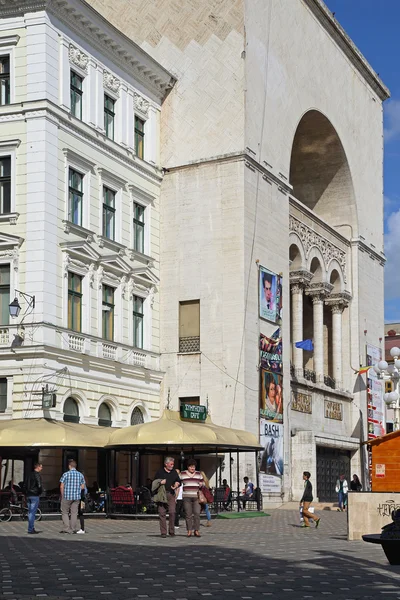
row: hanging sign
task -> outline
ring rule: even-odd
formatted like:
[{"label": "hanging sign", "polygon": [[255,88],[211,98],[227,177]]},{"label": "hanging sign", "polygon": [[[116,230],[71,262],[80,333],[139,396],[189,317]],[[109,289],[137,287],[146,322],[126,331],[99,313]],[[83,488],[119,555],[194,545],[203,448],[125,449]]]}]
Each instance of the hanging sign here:
[{"label": "hanging sign", "polygon": [[194,421],[199,421],[204,422],[207,417],[207,410],[206,406],[202,405],[185,404],[181,404],[180,411],[181,418],[184,419]]}]

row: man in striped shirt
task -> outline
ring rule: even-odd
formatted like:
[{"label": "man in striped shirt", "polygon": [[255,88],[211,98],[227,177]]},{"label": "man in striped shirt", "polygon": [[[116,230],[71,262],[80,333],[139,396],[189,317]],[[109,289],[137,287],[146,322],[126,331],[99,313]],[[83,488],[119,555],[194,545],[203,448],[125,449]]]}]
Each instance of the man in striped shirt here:
[{"label": "man in striped shirt", "polygon": [[204,480],[202,474],[198,471],[196,471],[196,462],[194,459],[190,459],[187,464],[187,470],[180,473],[180,477],[183,487],[183,498],[184,510],[186,518],[187,536],[190,538],[193,532],[196,537],[201,537],[199,530],[200,528],[200,515],[201,507],[198,498],[199,489],[204,486]]}]

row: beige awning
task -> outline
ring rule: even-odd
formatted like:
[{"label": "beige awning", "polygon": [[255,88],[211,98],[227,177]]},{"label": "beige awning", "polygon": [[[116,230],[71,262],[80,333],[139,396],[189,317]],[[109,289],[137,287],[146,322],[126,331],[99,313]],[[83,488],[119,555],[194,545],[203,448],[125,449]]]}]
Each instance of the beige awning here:
[{"label": "beige awning", "polygon": [[154,421],[138,425],[112,430],[107,447],[112,448],[124,447],[141,448],[146,450],[168,448],[170,450],[174,448],[178,449],[186,447],[192,448],[194,451],[223,449],[227,451],[242,450],[259,450],[261,447],[256,436],[248,432],[218,426],[212,423],[210,418],[201,423],[182,421],[179,412],[165,410],[161,418]]},{"label": "beige awning", "polygon": [[41,418],[33,419],[17,419],[0,421],[0,448],[12,447],[27,448],[103,448],[107,443],[110,433],[110,428],[53,420]]}]

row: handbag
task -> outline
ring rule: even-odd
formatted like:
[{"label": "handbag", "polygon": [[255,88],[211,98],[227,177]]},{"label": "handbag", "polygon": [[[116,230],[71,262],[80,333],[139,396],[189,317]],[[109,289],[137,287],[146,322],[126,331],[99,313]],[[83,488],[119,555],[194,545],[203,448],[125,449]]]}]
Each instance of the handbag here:
[{"label": "handbag", "polygon": [[198,490],[198,500],[200,504],[207,504],[207,500],[202,490]]},{"label": "handbag", "polygon": [[212,504],[214,501],[214,497],[212,493],[209,488],[206,487],[202,489],[202,491],[206,499],[208,504]]}]

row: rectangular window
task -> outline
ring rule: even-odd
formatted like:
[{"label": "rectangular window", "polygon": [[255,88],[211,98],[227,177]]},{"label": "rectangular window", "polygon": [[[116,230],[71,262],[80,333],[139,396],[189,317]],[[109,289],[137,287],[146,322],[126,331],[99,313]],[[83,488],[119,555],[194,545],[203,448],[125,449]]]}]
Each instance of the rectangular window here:
[{"label": "rectangular window", "polygon": [[0,265],[0,325],[4,325],[9,324],[9,315],[10,293],[10,265],[9,264],[5,265]]},{"label": "rectangular window", "polygon": [[113,140],[114,138],[114,132],[115,110],[115,101],[105,93],[104,98],[104,127],[106,134],[106,136]]},{"label": "rectangular window", "polygon": [[5,378],[1,378],[0,381],[0,413],[5,413],[7,406],[7,379]]},{"label": "rectangular window", "polygon": [[134,217],[133,221],[134,235],[134,250],[141,253],[144,253],[144,230],[145,224],[144,219],[145,207],[139,204],[134,203]]},{"label": "rectangular window", "polygon": [[143,348],[143,320],[144,316],[143,311],[144,300],[141,297],[133,296],[133,345],[138,348]]},{"label": "rectangular window", "polygon": [[11,212],[11,159],[10,155],[5,157],[0,157],[0,214],[6,214]]},{"label": "rectangular window", "polygon": [[115,199],[116,193],[112,190],[104,186],[103,189],[103,236],[113,240],[115,239]]},{"label": "rectangular window", "polygon": [[5,105],[10,104],[10,58],[7,54],[6,56],[0,56],[0,105]]},{"label": "rectangular window", "polygon": [[83,175],[71,168],[69,170],[69,197],[68,216],[68,220],[77,225],[82,226],[83,218]]},{"label": "rectangular window", "polygon": [[70,76],[70,94],[71,114],[82,121],[82,99],[83,93],[82,88],[83,82],[83,78],[78,75],[73,71],[71,71]]},{"label": "rectangular window", "polygon": [[107,340],[113,340],[114,336],[114,288],[103,284],[102,293],[102,337]]},{"label": "rectangular window", "polygon": [[81,332],[82,320],[82,277],[73,273],[68,273],[68,328],[74,331]]},{"label": "rectangular window", "polygon": [[179,352],[183,353],[200,351],[200,301],[198,300],[179,302]]},{"label": "rectangular window", "polygon": [[144,158],[144,131],[145,121],[139,118],[140,117],[135,117],[135,152],[138,157],[142,159]]}]

